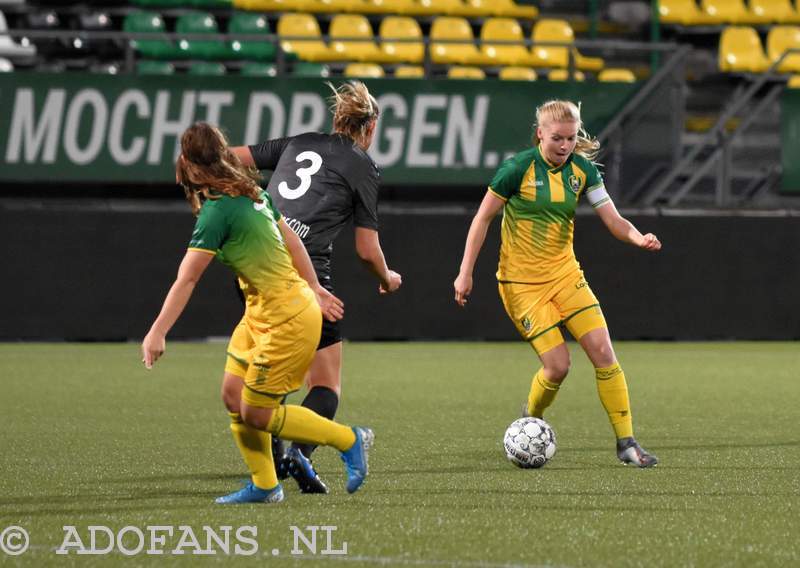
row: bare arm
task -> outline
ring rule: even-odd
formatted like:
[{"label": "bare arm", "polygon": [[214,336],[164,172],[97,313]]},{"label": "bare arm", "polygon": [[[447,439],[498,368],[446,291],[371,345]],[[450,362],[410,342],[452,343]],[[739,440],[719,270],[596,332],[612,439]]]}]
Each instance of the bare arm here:
[{"label": "bare arm", "polygon": [[376,230],[362,227],[355,227],[355,242],[356,252],[359,258],[366,266],[380,281],[380,287],[379,289],[381,293],[388,293],[396,291],[400,286],[402,282],[400,274],[388,268],[379,240],[378,232]]},{"label": "bare arm", "polygon": [[143,361],[147,369],[152,368],[153,364],[165,351],[165,337],[177,320],[185,308],[197,283],[215,255],[195,250],[188,250],[185,255],[179,267],[177,276],[168,293],[160,312],[143,341],[142,348]]},{"label": "bare arm", "polygon": [[485,239],[488,228],[492,220],[504,205],[504,201],[491,192],[487,192],[470,226],[467,237],[463,256],[458,276],[454,282],[455,300],[462,308],[466,303],[471,292],[473,283],[473,275],[474,266]]},{"label": "bare arm", "polygon": [[336,321],[343,318],[343,302],[320,285],[311,260],[299,236],[281,218],[278,224],[291,257],[294,266],[302,278],[307,281],[309,285],[316,295],[324,317],[330,321]]},{"label": "bare arm", "polygon": [[255,163],[250,148],[247,146],[238,146],[236,147],[231,147],[232,152],[237,156],[245,167],[254,167]]},{"label": "bare arm", "polygon": [[657,237],[652,233],[648,233],[644,235],[629,221],[620,215],[613,202],[609,202],[595,209],[597,213],[612,235],[618,239],[648,251],[657,251],[661,249],[661,244]]}]

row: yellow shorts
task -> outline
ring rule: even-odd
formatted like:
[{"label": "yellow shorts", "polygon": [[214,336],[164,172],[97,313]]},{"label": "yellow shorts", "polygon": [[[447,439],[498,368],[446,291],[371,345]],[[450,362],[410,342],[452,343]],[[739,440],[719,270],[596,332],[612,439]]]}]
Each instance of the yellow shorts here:
[{"label": "yellow shorts", "polygon": [[322,319],[320,308],[316,301],[312,301],[306,308],[286,322],[271,328],[245,315],[235,329],[228,345],[225,372],[244,378],[244,388],[242,392],[242,400],[251,406],[271,408],[276,408],[284,396],[297,390],[302,386],[305,374],[313,359],[320,339]]},{"label": "yellow shorts", "polygon": [[582,271],[577,270],[555,281],[542,284],[499,283],[499,292],[505,308],[521,335],[529,342],[539,355],[565,342],[558,325],[564,324],[576,340],[591,330],[607,326],[597,299],[584,278]]}]

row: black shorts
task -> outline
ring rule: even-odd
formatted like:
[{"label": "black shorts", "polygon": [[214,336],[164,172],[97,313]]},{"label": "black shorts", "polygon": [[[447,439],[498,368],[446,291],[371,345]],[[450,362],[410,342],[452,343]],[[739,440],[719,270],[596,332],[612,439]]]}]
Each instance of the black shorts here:
[{"label": "black shorts", "polygon": [[[320,350],[340,342],[342,341],[342,337],[340,321],[335,322],[331,322],[324,318],[323,317],[322,325],[322,329],[320,341],[316,350]],[[322,286],[327,290],[335,295],[330,276],[324,276],[320,275],[319,280]]]}]

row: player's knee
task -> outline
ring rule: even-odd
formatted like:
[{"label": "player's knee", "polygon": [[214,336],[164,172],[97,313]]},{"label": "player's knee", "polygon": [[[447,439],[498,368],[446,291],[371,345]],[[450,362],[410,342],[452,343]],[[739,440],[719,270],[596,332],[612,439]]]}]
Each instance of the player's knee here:
[{"label": "player's knee", "polygon": [[272,409],[266,408],[253,407],[243,403],[241,410],[241,415],[243,420],[247,425],[260,430],[266,430],[272,415]]},{"label": "player's knee", "polygon": [[233,412],[237,413],[240,412],[241,400],[241,389],[233,386],[227,382],[225,382],[222,387],[221,394],[223,402],[228,412]]},{"label": "player's knee", "polygon": [[545,366],[545,378],[554,383],[561,383],[569,372],[571,364],[570,357],[551,362]]}]

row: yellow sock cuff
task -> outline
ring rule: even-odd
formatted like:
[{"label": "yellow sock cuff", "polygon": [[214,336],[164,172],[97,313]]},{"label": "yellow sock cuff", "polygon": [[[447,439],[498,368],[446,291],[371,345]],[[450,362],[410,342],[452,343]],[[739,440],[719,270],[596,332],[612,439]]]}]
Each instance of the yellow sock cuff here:
[{"label": "yellow sock cuff", "polygon": [[268,432],[279,437],[279,435],[284,426],[286,418],[286,410],[284,405],[280,405],[273,411],[266,428]]},{"label": "yellow sock cuff", "polygon": [[239,424],[243,423],[240,413],[236,412],[228,412],[232,424]]},{"label": "yellow sock cuff", "polygon": [[536,377],[540,385],[545,389],[555,391],[559,390],[561,384],[557,383],[554,383],[546,379],[540,371],[536,376]]},{"label": "yellow sock cuff", "polygon": [[597,380],[608,380],[613,378],[622,372],[621,366],[616,362],[610,366],[599,368],[595,368],[596,376]]}]

